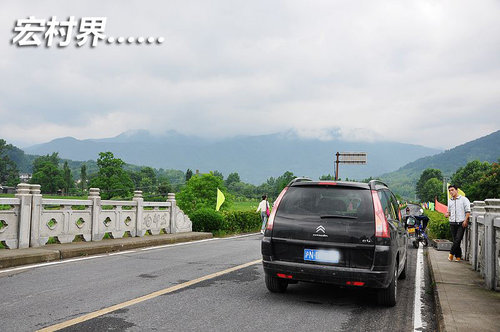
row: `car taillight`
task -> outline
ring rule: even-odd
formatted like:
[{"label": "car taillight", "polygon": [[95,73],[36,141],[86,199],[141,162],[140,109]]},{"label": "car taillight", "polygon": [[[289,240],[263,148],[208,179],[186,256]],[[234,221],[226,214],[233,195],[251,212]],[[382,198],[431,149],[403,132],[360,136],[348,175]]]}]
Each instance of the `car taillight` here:
[{"label": "car taillight", "polygon": [[372,197],[374,206],[375,214],[375,237],[390,238],[390,233],[389,226],[382,207],[380,199],[376,190],[372,190]]},{"label": "car taillight", "polygon": [[277,210],[281,200],[288,188],[289,187],[285,187],[281,192],[277,198],[271,212],[269,217],[268,220],[266,229],[268,230],[272,230],[273,228],[273,224],[275,216]]}]

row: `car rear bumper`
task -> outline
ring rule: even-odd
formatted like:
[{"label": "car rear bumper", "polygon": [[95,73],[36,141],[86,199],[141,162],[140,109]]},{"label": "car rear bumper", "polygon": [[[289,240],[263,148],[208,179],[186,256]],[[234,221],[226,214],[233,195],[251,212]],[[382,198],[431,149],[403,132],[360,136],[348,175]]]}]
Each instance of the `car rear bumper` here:
[{"label": "car rear bumper", "polygon": [[392,271],[374,271],[366,269],[340,267],[314,264],[263,260],[263,264],[264,272],[269,275],[276,276],[279,274],[283,274],[287,275],[288,280],[301,281],[320,283],[325,283],[339,285],[348,285],[353,282],[364,282],[363,287],[376,288],[385,288],[389,286],[392,275]]}]

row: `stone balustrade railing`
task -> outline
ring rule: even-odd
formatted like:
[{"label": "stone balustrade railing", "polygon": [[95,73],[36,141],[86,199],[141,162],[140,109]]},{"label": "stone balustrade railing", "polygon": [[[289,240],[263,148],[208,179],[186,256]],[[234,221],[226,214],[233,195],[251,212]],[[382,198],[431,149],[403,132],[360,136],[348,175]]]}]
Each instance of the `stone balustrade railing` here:
[{"label": "stone balustrade railing", "polygon": [[0,241],[6,247],[11,249],[44,246],[51,237],[56,238],[61,243],[73,242],[77,236],[86,241],[100,241],[107,233],[113,238],[121,238],[126,234],[132,237],[150,234],[189,232],[193,229],[190,220],[176,204],[175,194],[169,192],[166,202],[144,202],[141,191],[135,191],[132,201],[101,200],[99,188],[90,188],[87,200],[47,199],[40,194],[40,185],[23,184],[18,185],[15,198],[0,198],[0,205],[10,207],[0,211]]},{"label": "stone balustrade railing", "polygon": [[462,246],[466,251],[466,257],[470,262],[473,268],[481,274],[484,279],[487,288],[500,291],[500,199],[487,199],[484,201],[474,201],[471,205],[471,215],[468,235],[463,238]]}]

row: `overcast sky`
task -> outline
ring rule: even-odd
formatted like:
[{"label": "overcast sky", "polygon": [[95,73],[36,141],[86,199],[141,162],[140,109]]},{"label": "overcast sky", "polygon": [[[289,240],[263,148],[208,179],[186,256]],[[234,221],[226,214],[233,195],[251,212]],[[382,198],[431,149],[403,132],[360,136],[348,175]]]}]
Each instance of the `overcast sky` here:
[{"label": "overcast sky", "polygon": [[[156,133],[174,130],[184,134],[211,137],[266,134],[294,130],[300,135],[328,139],[332,132],[340,132],[343,139],[362,140],[388,140],[442,148],[451,148],[500,129],[500,1],[438,1],[257,1],[175,1],[11,1],[0,4],[0,137],[21,147],[65,136],[72,136],[80,139],[111,137],[128,130],[146,129]],[[47,20],[54,15],[58,21],[66,21],[70,15],[78,20],[84,17],[107,17],[105,37],[164,37],[162,44],[109,44],[102,40],[93,49],[88,44],[77,48],[74,38],[68,47],[20,47],[12,44],[16,20],[29,17]]]}]

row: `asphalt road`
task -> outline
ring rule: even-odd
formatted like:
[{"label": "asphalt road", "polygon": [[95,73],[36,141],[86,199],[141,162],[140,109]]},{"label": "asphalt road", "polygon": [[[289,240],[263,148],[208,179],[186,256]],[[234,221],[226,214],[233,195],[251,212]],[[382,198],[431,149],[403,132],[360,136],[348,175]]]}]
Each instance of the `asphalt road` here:
[{"label": "asphalt road", "polygon": [[[65,331],[274,331],[282,330],[303,331],[413,331],[416,249],[409,248],[408,278],[400,281],[398,288],[398,304],[393,308],[377,307],[374,293],[367,290],[301,283],[290,286],[285,294],[272,294],[266,290],[261,262],[187,286],[187,282],[246,263],[260,259],[260,235],[243,237],[184,244],[149,250],[140,250],[87,260],[39,267],[18,272],[0,273],[0,297],[3,303],[0,313],[1,331],[33,331],[61,323],[162,290],[169,289],[166,293],[141,302],[125,304],[108,313],[99,312],[96,317],[64,328]],[[425,330],[432,331],[436,330],[432,297],[428,273],[425,272],[426,285],[422,292],[422,311]],[[183,287],[175,291],[171,287]]]}]

